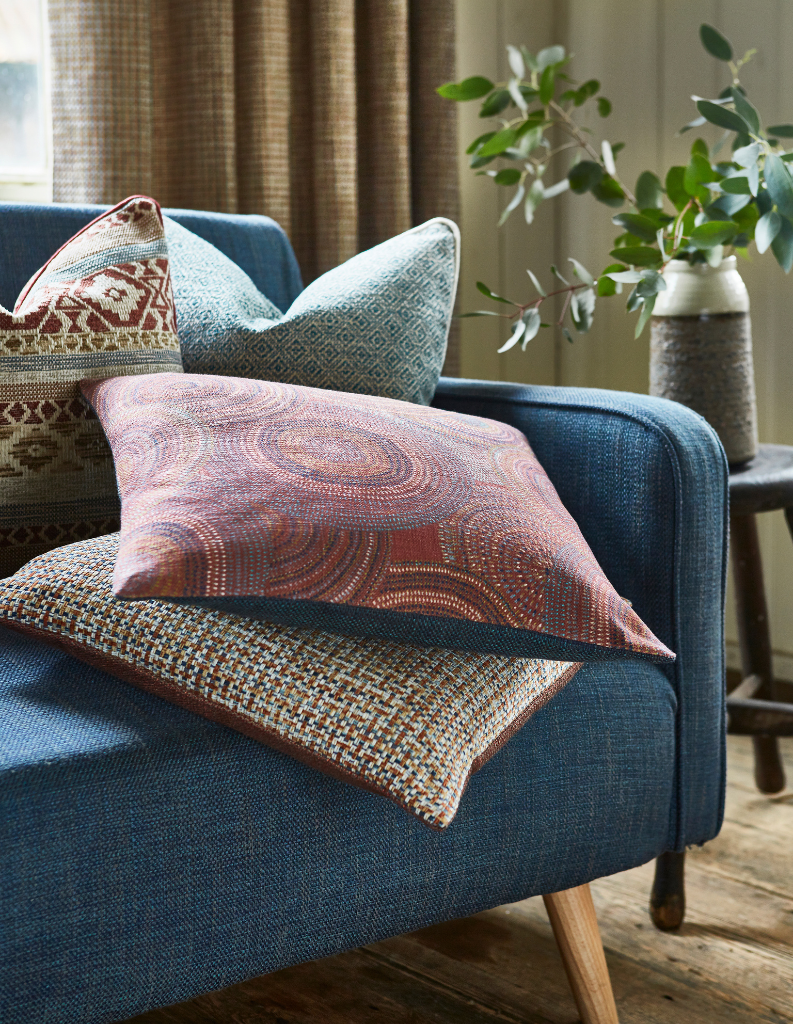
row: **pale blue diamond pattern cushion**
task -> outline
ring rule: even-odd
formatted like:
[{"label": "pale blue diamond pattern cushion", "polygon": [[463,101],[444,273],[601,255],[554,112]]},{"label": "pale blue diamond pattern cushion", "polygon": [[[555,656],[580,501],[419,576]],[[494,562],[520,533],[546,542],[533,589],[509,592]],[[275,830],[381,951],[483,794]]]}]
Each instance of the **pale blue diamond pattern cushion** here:
[{"label": "pale blue diamond pattern cushion", "polygon": [[432,400],[444,360],[459,271],[459,233],[456,224],[443,218],[435,218],[358,255],[309,284],[283,316],[238,266],[204,240],[166,217],[166,233],[172,269],[179,335],[185,369],[189,372],[253,378],[392,398],[426,405]]}]

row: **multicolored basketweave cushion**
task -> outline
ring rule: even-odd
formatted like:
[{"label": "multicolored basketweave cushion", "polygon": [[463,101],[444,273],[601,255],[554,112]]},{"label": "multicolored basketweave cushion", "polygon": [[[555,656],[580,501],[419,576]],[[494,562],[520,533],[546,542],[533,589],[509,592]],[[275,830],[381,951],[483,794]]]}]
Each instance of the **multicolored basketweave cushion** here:
[{"label": "multicolored basketweave cushion", "polygon": [[34,559],[13,577],[0,583],[0,623],[43,640],[140,687],[244,733],[336,777],[387,796],[430,826],[443,829],[452,821],[468,779],[518,728],[574,675],[579,664],[407,647],[376,639],[356,639],[256,621],[232,614],[157,601],[123,602],[114,599],[110,582],[119,539],[115,534],[70,545]]},{"label": "multicolored basketweave cushion", "polygon": [[444,359],[457,282],[459,262],[459,231],[454,223],[438,217],[358,255],[314,281],[301,293],[284,315],[261,293],[243,270],[207,242],[166,217],[166,233],[171,260],[185,371],[282,381],[321,388],[384,396],[428,405],[434,395]]},{"label": "multicolored basketweave cushion", "polygon": [[95,415],[79,393],[79,379],[180,370],[181,366],[162,217],[156,201],[140,196],[128,199],[92,222],[66,243],[28,283],[11,313],[0,307],[0,577],[10,574],[34,555],[64,543],[118,529],[119,505],[110,450]]},{"label": "multicolored basketweave cushion", "polygon": [[122,504],[121,543],[113,581],[120,598],[166,598],[333,632],[384,637],[405,643],[576,661],[632,656],[664,661],[674,657],[615,592],[522,434],[503,423],[397,401],[238,378],[168,374],[82,383],[83,392],[95,408],[113,450]]}]

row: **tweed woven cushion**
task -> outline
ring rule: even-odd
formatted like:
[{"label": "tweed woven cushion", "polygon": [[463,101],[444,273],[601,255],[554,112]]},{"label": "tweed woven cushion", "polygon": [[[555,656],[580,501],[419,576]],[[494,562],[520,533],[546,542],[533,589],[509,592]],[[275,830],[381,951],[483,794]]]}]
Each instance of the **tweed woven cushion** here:
[{"label": "tweed woven cushion", "polygon": [[612,588],[521,432],[502,423],[397,401],[245,379],[184,374],[83,382],[83,391],[96,410],[113,450],[122,503],[121,545],[114,576],[114,593],[125,598],[163,598],[200,604],[282,622],[359,635],[376,635],[408,643],[575,661],[630,656],[664,659],[674,657]]},{"label": "tweed woven cushion", "polygon": [[38,557],[0,585],[0,623],[50,643],[121,678],[284,751],[332,775],[386,795],[431,826],[443,828],[452,821],[470,773],[476,770],[540,707],[573,676],[579,664],[405,647],[376,639],[361,640],[255,621],[231,614],[161,602],[119,602],[112,595],[111,576],[118,545],[117,534],[70,545]]},{"label": "tweed woven cushion", "polygon": [[99,377],[181,370],[163,224],[158,205],[151,199],[134,196],[99,217],[67,242],[27,284],[11,313],[0,307],[0,576],[8,575],[35,554],[69,541],[118,529],[119,504],[111,453],[96,417],[81,396],[78,381],[85,376]]},{"label": "tweed woven cushion", "polygon": [[459,260],[459,233],[453,221],[434,219],[356,256],[309,284],[283,316],[240,268],[210,244],[166,218],[166,231],[172,266],[185,371],[275,380],[327,389],[384,396],[424,404],[431,402],[442,367],[456,289]]}]

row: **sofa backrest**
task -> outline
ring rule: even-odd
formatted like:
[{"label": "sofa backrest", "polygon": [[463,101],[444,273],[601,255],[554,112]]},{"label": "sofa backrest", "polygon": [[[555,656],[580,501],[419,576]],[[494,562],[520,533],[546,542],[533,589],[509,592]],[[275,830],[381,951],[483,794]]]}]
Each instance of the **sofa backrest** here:
[{"label": "sofa backrest", "polygon": [[[236,263],[249,275],[261,292],[284,312],[303,288],[299,268],[287,236],[276,222],[266,216],[212,213],[200,211],[165,209],[164,213],[215,246]],[[45,205],[0,203],[0,304],[8,310],[12,309],[25,283],[69,238],[108,207],[92,205],[49,204]]]}]

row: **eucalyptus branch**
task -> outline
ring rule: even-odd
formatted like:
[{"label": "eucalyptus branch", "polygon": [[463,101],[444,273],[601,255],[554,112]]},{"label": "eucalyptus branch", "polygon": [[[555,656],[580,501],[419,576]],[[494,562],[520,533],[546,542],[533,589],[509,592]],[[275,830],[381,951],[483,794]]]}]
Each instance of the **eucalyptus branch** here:
[{"label": "eucalyptus branch", "polygon": [[[562,120],[562,125],[576,141],[577,145],[582,148],[592,157],[595,162],[600,162],[600,156],[583,134],[576,123],[556,101],[551,100],[549,105],[559,116]],[[631,191],[616,175],[612,175],[619,185],[630,203],[638,208],[637,200]]]}]

